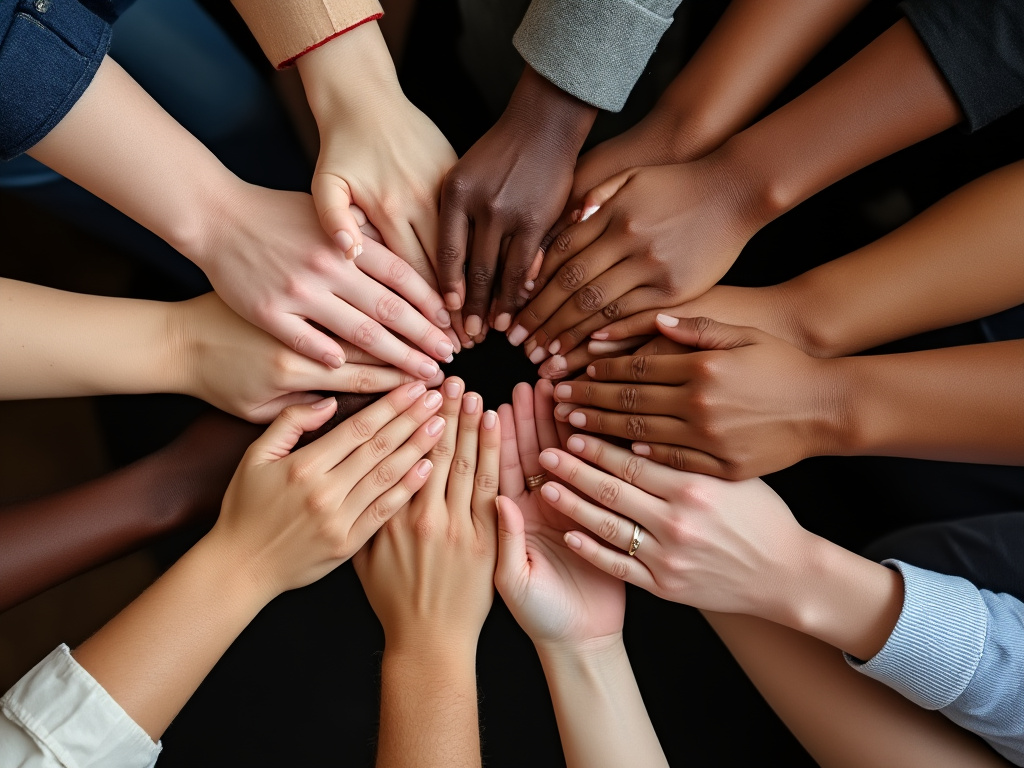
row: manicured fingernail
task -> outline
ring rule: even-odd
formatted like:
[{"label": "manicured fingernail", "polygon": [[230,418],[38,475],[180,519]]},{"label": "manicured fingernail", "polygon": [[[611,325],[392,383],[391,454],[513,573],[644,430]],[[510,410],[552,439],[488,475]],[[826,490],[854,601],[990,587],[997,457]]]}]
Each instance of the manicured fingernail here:
[{"label": "manicured fingernail", "polygon": [[416,399],[423,394],[426,390],[425,384],[421,382],[418,382],[409,389],[408,394],[411,399]]},{"label": "manicured fingernail", "polygon": [[621,351],[622,349],[620,342],[610,341],[590,341],[588,344],[588,352],[592,354],[599,355]]},{"label": "manicured fingernail", "polygon": [[552,356],[558,353],[561,347],[561,341],[557,339],[548,346],[548,351]]},{"label": "manicured fingernail", "polygon": [[474,347],[475,346],[475,342],[473,340],[469,340],[462,345],[466,349],[470,349]]},{"label": "manicured fingernail", "polygon": [[544,360],[547,356],[546,350],[542,347],[538,345],[529,356],[529,360],[534,364],[538,364]]},{"label": "manicured fingernail", "polygon": [[339,245],[343,251],[348,251],[354,246],[354,239],[347,231],[342,230],[337,233],[336,237]]},{"label": "manicured fingernail", "polygon": [[437,343],[435,347],[435,352],[437,356],[446,360],[447,363],[451,361],[446,359],[453,356],[454,346],[450,341],[446,339]]},{"label": "manicured fingernail", "polygon": [[535,280],[527,280],[524,284],[524,288],[528,291],[533,291],[535,287]]},{"label": "manicured fingernail", "polygon": [[511,314],[506,312],[498,315],[494,323],[494,329],[499,332],[505,332],[508,328],[511,322]]},{"label": "manicured fingernail", "polygon": [[571,214],[571,220],[574,224],[579,221],[582,214],[582,211],[579,209],[574,209]]},{"label": "manicured fingernail", "polygon": [[445,427],[445,419],[439,416],[435,416],[428,424],[426,428],[427,433],[431,436],[437,436]]},{"label": "manicured fingernail", "polygon": [[363,252],[363,244],[357,244],[351,251],[347,252],[353,255],[347,256],[350,260],[354,260],[358,258]]},{"label": "manicured fingernail", "polygon": [[541,452],[538,459],[540,464],[548,469],[552,469],[558,466],[559,462],[557,455],[550,451],[544,450],[546,451]]},{"label": "manicured fingernail", "polygon": [[437,375],[439,368],[436,363],[430,362],[424,362],[419,366],[418,370],[422,378],[426,379],[430,379]]},{"label": "manicured fingernail", "polygon": [[549,502],[557,502],[560,497],[559,491],[552,484],[546,484],[542,486],[541,491],[542,496]]},{"label": "manicured fingernail", "polygon": [[650,456],[652,452],[651,448],[648,444],[640,443],[632,443],[632,451],[636,454],[642,456]]},{"label": "manicured fingernail", "polygon": [[513,346],[518,346],[526,339],[529,333],[525,328],[516,324],[508,334],[508,341]]},{"label": "manicured fingernail", "polygon": [[657,321],[663,325],[667,327],[676,327],[679,323],[679,319],[668,315],[659,313],[657,316]]},{"label": "manicured fingernail", "polygon": [[454,359],[454,355],[449,355],[448,357],[444,359],[445,364],[446,363],[452,363]]},{"label": "manicured fingernail", "polygon": [[312,408],[317,410],[326,408],[336,404],[337,402],[334,397],[327,397],[323,399],[313,403],[311,405]]},{"label": "manicured fingernail", "polygon": [[556,398],[563,400],[570,398],[572,395],[572,387],[568,384],[560,384],[554,388],[554,394]]},{"label": "manicured fingernail", "polygon": [[326,354],[322,359],[325,364],[332,368],[337,369],[341,367],[343,363],[341,359],[337,356],[332,354]]},{"label": "manicured fingernail", "polygon": [[588,376],[592,378],[596,377],[596,367],[593,365],[588,365],[586,371]]},{"label": "manicured fingernail", "polygon": [[459,382],[454,380],[450,380],[444,384],[445,392],[449,399],[455,399],[461,394],[461,386]]},{"label": "manicured fingernail", "polygon": [[436,318],[440,327],[445,328],[451,327],[451,318],[450,314],[447,310],[442,308],[436,312]]},{"label": "manicured fingernail", "polygon": [[421,477],[425,477],[429,475],[433,467],[432,462],[426,459],[422,459],[416,466],[416,473]]},{"label": "manicured fingernail", "polygon": [[586,445],[584,440],[578,436],[571,436],[566,443],[569,450],[575,453],[579,453],[583,451]]},{"label": "manicured fingernail", "polygon": [[593,205],[584,208],[581,215],[580,222],[583,222],[590,218],[593,214],[599,210],[599,206]]},{"label": "manicured fingernail", "polygon": [[480,317],[475,315],[470,315],[465,320],[464,328],[467,334],[471,337],[475,337],[480,334],[482,327],[482,321]]},{"label": "manicured fingernail", "polygon": [[581,428],[586,427],[587,420],[585,415],[577,410],[569,416],[569,423],[576,427]]},{"label": "manicured fingernail", "polygon": [[424,400],[424,405],[428,408],[433,408],[439,406],[442,401],[442,397],[438,391],[431,391]]},{"label": "manicured fingernail", "polygon": [[495,411],[489,410],[484,413],[483,420],[483,425],[485,429],[492,430],[495,426],[497,422],[497,415]]},{"label": "manicured fingernail", "polygon": [[582,541],[578,537],[571,533],[566,533],[564,536],[564,540],[569,547],[575,550],[581,549],[582,545]]},{"label": "manicured fingernail", "polygon": [[444,294],[444,299],[447,309],[452,311],[460,309],[462,305],[462,301],[460,295],[456,292],[451,292]]},{"label": "manicured fingernail", "polygon": [[477,412],[479,404],[479,398],[474,395],[469,395],[463,399],[463,411],[468,414],[473,414]]},{"label": "manicured fingernail", "polygon": [[569,416],[575,408],[575,405],[568,403],[560,403],[555,405],[553,413],[556,419],[563,421],[567,420]]},{"label": "manicured fingernail", "polygon": [[591,334],[591,338],[595,340],[606,340],[610,336],[610,332],[598,331]]}]

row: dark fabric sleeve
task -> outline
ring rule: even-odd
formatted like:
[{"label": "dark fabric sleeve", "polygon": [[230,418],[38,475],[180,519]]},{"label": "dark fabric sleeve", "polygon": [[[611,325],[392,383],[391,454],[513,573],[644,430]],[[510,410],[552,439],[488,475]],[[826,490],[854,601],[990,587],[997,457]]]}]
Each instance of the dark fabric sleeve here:
[{"label": "dark fabric sleeve", "polygon": [[976,130],[1017,108],[1024,102],[1024,2],[1020,0],[905,0],[900,7],[942,72],[959,102],[971,131]]},{"label": "dark fabric sleeve", "polygon": [[0,0],[0,159],[8,160],[26,151],[43,138],[68,112],[89,85],[109,47],[111,36],[111,26],[76,0]]}]

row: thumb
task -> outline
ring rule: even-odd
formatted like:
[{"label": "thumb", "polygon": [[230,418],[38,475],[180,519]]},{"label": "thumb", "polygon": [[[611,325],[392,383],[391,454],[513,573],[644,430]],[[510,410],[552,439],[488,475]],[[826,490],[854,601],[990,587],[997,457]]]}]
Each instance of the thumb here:
[{"label": "thumb", "polygon": [[612,197],[627,183],[634,173],[634,168],[611,177],[594,187],[584,196],[579,213],[579,221],[585,221],[592,215],[608,200]]},{"label": "thumb", "polygon": [[525,525],[522,511],[509,497],[499,495],[496,500],[498,516],[498,554],[495,573],[495,584],[506,599],[514,597],[513,592],[518,592],[521,588],[520,583],[528,567],[526,551]]},{"label": "thumb", "polygon": [[311,404],[293,405],[286,408],[280,414],[270,425],[261,437],[256,440],[249,449],[248,457],[256,463],[268,463],[282,459],[290,453],[304,432],[314,431],[325,424],[335,412],[338,400],[329,396]]},{"label": "thumb", "polygon": [[311,186],[311,190],[317,212],[323,229],[345,254],[348,259],[355,259],[362,251],[363,236],[357,220],[350,207],[352,195],[348,183],[338,176],[321,172],[314,175]]},{"label": "thumb", "polygon": [[660,313],[656,319],[658,330],[667,338],[685,345],[704,350],[721,349],[730,349],[749,345],[756,341],[753,337],[754,329],[724,324],[707,317],[678,318]]}]

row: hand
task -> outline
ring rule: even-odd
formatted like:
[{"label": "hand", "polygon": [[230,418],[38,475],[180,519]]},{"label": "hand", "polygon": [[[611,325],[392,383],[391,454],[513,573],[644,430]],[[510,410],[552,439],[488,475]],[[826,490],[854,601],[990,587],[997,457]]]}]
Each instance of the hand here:
[{"label": "hand", "polygon": [[[344,258],[319,227],[311,197],[302,193],[274,191],[246,184],[234,200],[227,202],[231,211],[206,238],[204,257],[198,260],[220,297],[234,310],[302,354],[338,369],[344,361],[344,352],[339,343],[309,323],[315,322],[374,356],[418,378],[431,381],[438,373],[438,366],[431,357],[443,361],[453,355],[454,345],[435,323],[443,323],[447,317],[439,296],[399,258],[368,238],[362,255],[355,261]],[[409,347],[399,336],[411,341],[427,354]],[[408,301],[388,289],[400,292]]]},{"label": "hand", "polygon": [[[592,341],[588,345],[575,348],[566,355],[554,355],[543,363],[539,369],[540,376],[552,380],[558,380],[587,367],[596,360],[619,357],[627,352],[636,355],[653,355],[674,354],[693,351],[692,347],[681,345],[661,335],[652,336],[645,335],[610,341]],[[569,413],[565,404],[555,406],[555,416],[563,422]],[[590,377],[586,373],[577,377],[577,381],[589,381]]]},{"label": "hand", "polygon": [[532,362],[539,363],[550,354],[565,354],[610,321],[653,308],[672,306],[702,294],[725,274],[755,229],[745,211],[746,202],[741,200],[718,162],[708,158],[686,164],[636,168],[611,179],[588,193],[584,210],[597,209],[593,214],[561,233],[549,248],[536,284],[539,292],[520,313],[508,338],[513,345],[527,341],[525,349]]},{"label": "hand", "polygon": [[[545,499],[557,510],[599,537],[601,541],[575,528],[564,535],[567,545],[585,561],[605,573],[634,584],[658,596],[705,610],[778,618],[790,598],[806,579],[807,555],[818,539],[800,527],[783,501],[759,479],[734,482],[678,471],[639,457],[596,438],[576,435],[568,440],[568,449],[577,456],[555,449],[546,450],[539,458],[547,472],[578,489],[578,493],[560,482],[547,482],[542,489]],[[632,557],[627,554],[633,541],[634,523],[640,525],[640,542]]]},{"label": "hand", "polygon": [[431,120],[407,100],[399,85],[393,64],[376,22],[368,22],[299,57],[297,64],[320,132],[320,152],[312,183],[312,192],[323,229],[345,253],[356,255],[367,244],[349,207],[353,203],[361,208],[392,251],[409,263],[423,279],[436,288],[434,274],[438,202],[443,176],[457,159],[453,149]]},{"label": "hand", "polygon": [[503,495],[498,498],[499,549],[495,585],[515,618],[538,647],[572,646],[621,635],[625,605],[625,593],[621,583],[575,556],[563,544],[563,534],[574,526],[573,522],[547,503],[539,491],[526,489],[524,478],[544,473],[538,461],[538,451],[559,445],[559,437],[552,416],[551,384],[541,380],[533,392],[527,384],[520,384],[514,389],[512,406],[504,405],[499,409],[502,432],[500,490]]},{"label": "hand", "polygon": [[448,423],[443,435],[428,456],[435,468],[423,488],[355,557],[353,563],[372,606],[383,626],[390,651],[396,647],[424,651],[423,646],[439,644],[475,654],[476,641],[492,602],[497,540],[494,500],[497,490],[500,433],[495,412],[482,413],[482,399],[476,393],[463,394],[463,382],[454,376],[443,383],[444,402],[439,415]]},{"label": "hand", "polygon": [[437,392],[426,392],[422,382],[400,387],[315,442],[291,453],[301,433],[318,428],[334,414],[335,402],[332,397],[315,404],[288,407],[247,452],[227,490],[219,519],[209,535],[226,557],[232,557],[270,597],[318,580],[350,557],[421,488],[431,470],[431,462],[420,458],[435,445],[446,423],[439,417],[431,418],[442,402]]},{"label": "hand", "polygon": [[812,358],[783,341],[755,329],[729,326],[704,318],[677,319],[663,315],[659,317],[659,328],[670,340],[699,350],[680,354],[645,354],[600,360],[588,367],[589,382],[562,382],[555,388],[556,418],[565,419],[575,428],[634,440],[633,451],[673,467],[735,480],[755,477],[787,467],[806,457],[834,453],[838,447],[839,393],[830,361]]},{"label": "hand", "polygon": [[[597,110],[567,94],[527,67],[502,117],[448,172],[441,194],[441,230],[438,253],[440,290],[450,311],[461,309],[467,335],[477,337],[489,316],[498,331],[507,331],[512,312],[524,301],[519,293],[537,256],[543,236],[559,215],[569,192],[576,157]],[[491,314],[492,291],[497,302]]]},{"label": "hand", "polygon": [[[172,369],[187,378],[180,389],[237,416],[258,423],[270,422],[287,406],[321,400],[312,390],[365,393],[387,391],[414,380],[411,376],[383,363],[365,352],[344,342],[341,346],[348,362],[338,369],[328,368],[299,354],[238,316],[213,293],[171,306],[171,337],[175,339]],[[441,381],[439,372],[435,381],[426,383],[435,385]]]}]

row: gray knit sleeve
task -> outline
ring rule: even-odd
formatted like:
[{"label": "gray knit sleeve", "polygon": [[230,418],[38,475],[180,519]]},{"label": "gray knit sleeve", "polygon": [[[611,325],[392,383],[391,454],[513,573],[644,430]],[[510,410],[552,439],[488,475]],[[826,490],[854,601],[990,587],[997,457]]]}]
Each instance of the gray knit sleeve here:
[{"label": "gray knit sleeve", "polygon": [[611,111],[620,111],[661,37],[672,22],[672,14],[682,0],[533,0],[513,39],[515,47],[533,69],[563,90],[596,107]]}]

